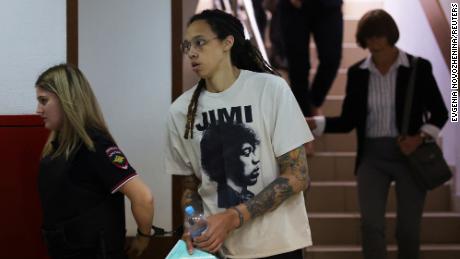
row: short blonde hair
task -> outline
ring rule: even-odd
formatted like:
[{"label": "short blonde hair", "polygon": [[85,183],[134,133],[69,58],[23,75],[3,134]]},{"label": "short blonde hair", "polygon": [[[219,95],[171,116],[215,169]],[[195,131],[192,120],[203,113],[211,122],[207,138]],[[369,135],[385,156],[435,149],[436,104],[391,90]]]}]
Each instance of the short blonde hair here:
[{"label": "short blonde hair", "polygon": [[[49,68],[38,77],[35,86],[47,91],[54,93],[59,99],[64,115],[63,125],[61,129],[52,131],[44,148],[42,154],[43,157],[51,155],[54,158],[62,155],[67,159],[83,144],[90,150],[95,151],[94,143],[87,130],[96,130],[107,136],[110,140],[114,141],[108,130],[96,98],[87,79],[78,68],[68,64],[61,64]],[[59,144],[56,150],[52,146],[52,141],[57,141]]]}]

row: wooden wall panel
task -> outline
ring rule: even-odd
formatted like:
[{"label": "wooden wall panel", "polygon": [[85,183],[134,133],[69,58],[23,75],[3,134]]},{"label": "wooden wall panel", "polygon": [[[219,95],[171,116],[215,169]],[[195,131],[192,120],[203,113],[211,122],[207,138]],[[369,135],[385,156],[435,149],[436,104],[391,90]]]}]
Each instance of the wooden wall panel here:
[{"label": "wooden wall panel", "polygon": [[1,175],[0,188],[2,196],[2,201],[0,217],[0,258],[17,259],[31,258],[40,259],[48,258],[44,244],[41,237],[41,210],[38,196],[37,181],[39,162],[43,145],[46,141],[49,132],[44,128],[39,117],[31,115],[24,116],[0,116],[0,139]]}]

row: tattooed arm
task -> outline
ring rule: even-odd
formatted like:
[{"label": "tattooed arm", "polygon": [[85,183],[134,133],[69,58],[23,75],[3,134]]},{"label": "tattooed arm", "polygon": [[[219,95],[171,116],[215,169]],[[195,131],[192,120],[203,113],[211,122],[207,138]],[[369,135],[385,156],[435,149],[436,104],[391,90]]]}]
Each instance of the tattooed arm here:
[{"label": "tattooed arm", "polygon": [[[307,189],[310,183],[304,146],[301,146],[277,158],[278,165],[280,169],[280,176],[278,177],[253,198],[245,203],[240,204],[233,209],[231,208],[217,214],[208,217],[208,230],[202,235],[196,238],[194,244],[204,250],[214,252],[218,250],[230,232],[239,227],[244,223],[265,213],[276,209],[284,201],[295,194]],[[243,219],[240,223],[240,213]]]},{"label": "tattooed arm", "polygon": [[275,210],[280,204],[290,197],[304,190],[309,189],[310,181],[305,151],[303,145],[277,158],[277,162],[280,170],[280,176],[278,177],[252,199],[243,204],[238,205],[237,208],[240,210],[244,217],[244,222],[262,215],[267,212]]},{"label": "tattooed arm", "polygon": [[182,180],[182,188],[183,190],[181,202],[182,208],[185,209],[185,207],[192,204],[194,205],[198,204],[201,210],[202,208],[202,200],[198,193],[198,186],[200,181],[199,180],[195,175],[192,175],[188,176],[184,176]]}]

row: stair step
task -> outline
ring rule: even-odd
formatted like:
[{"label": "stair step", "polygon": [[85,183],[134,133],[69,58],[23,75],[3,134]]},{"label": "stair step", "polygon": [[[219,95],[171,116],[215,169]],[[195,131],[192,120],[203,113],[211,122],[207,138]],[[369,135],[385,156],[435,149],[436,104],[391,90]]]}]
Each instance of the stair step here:
[{"label": "stair step", "polygon": [[322,109],[325,116],[339,116],[341,113],[344,96],[334,96],[328,95],[326,98],[326,99],[323,104],[323,108]]},{"label": "stair step", "polygon": [[322,140],[322,141],[317,139],[314,143],[316,151],[313,156],[307,158],[309,169],[309,173],[312,181],[355,181],[354,170],[356,154],[355,152],[322,152],[318,150],[327,148],[322,146],[318,143],[324,144],[326,140]]},{"label": "stair step", "polygon": [[[323,151],[332,152],[355,152],[357,147],[356,136],[355,131],[348,133],[344,133],[324,134],[320,137],[316,137],[314,141],[314,150],[317,152],[325,152]],[[324,110],[326,110],[326,106]]]},{"label": "stair step", "polygon": [[[356,245],[342,246],[325,246],[321,245],[317,246],[316,245],[306,248],[305,259],[362,259],[363,257],[361,247]],[[460,244],[422,244],[420,249],[421,251],[420,255],[420,259],[456,259],[460,258]],[[397,259],[397,245],[387,245],[388,259]]]},{"label": "stair step", "polygon": [[374,9],[379,9],[383,8],[383,0],[379,1],[359,0],[347,0],[349,1],[344,1],[343,8],[343,15],[346,17],[357,17],[358,19],[362,16],[368,11]]},{"label": "stair step", "polygon": [[[360,223],[360,217],[358,213],[309,213],[310,226],[314,243],[318,245],[357,245],[361,244]],[[460,243],[460,213],[446,212],[425,212],[422,218],[421,241],[423,243],[441,244],[446,243]],[[395,225],[396,217],[395,213],[386,213],[386,235],[387,243],[391,244],[395,244]]]},{"label": "stair step", "polygon": [[[340,213],[347,212],[359,212],[359,207],[357,195],[357,185],[355,181],[335,181],[333,182],[312,182],[309,190],[306,194],[306,204],[308,212],[336,212]],[[446,184],[428,193],[426,200],[424,211],[435,212],[435,211],[439,212],[451,210],[450,195],[450,184]],[[395,212],[397,207],[395,191],[395,187],[392,183],[387,204],[387,211],[391,212]]]},{"label": "stair step", "polygon": [[343,42],[346,43],[356,43],[356,37],[355,37],[357,29],[357,25],[360,17],[355,17],[351,18],[347,17],[345,18],[344,19],[344,27]]}]

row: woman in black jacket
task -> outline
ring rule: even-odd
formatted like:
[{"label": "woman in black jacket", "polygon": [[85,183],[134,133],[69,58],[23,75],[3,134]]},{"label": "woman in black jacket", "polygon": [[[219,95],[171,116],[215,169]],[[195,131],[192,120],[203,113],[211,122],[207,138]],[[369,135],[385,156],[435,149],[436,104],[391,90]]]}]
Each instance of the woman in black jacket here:
[{"label": "woman in black jacket", "polygon": [[51,259],[97,259],[101,258],[122,259],[128,258],[124,250],[125,236],[125,221],[124,196],[131,202],[131,210],[138,227],[137,234],[131,243],[129,253],[139,255],[146,249],[149,243],[154,210],[153,197],[149,188],[140,178],[114,140],[105,123],[96,98],[87,79],[78,68],[67,64],[61,64],[48,69],[40,75],[35,84],[37,100],[37,113],[43,118],[45,127],[51,131],[43,150],[38,179],[38,188],[43,214],[42,234]]},{"label": "woman in black jacket", "polygon": [[360,19],[356,36],[358,44],[364,49],[368,48],[371,54],[368,58],[360,61],[349,68],[345,97],[341,115],[337,117],[322,117],[308,118],[309,125],[319,134],[323,132],[334,133],[348,132],[356,128],[358,143],[356,166],[358,193],[361,215],[361,224],[363,253],[366,259],[386,258],[385,227],[385,214],[386,202],[391,182],[395,181],[397,208],[396,238],[398,245],[398,258],[419,259],[420,235],[420,226],[426,192],[417,188],[408,171],[410,170],[404,156],[412,152],[427,138],[436,138],[447,119],[447,111],[432,72],[430,61],[420,58],[417,62],[417,70],[413,100],[408,132],[408,136],[401,136],[401,132],[406,91],[410,75],[414,65],[414,57],[397,48],[395,44],[400,36],[396,23],[388,13],[383,10],[371,10]]}]

